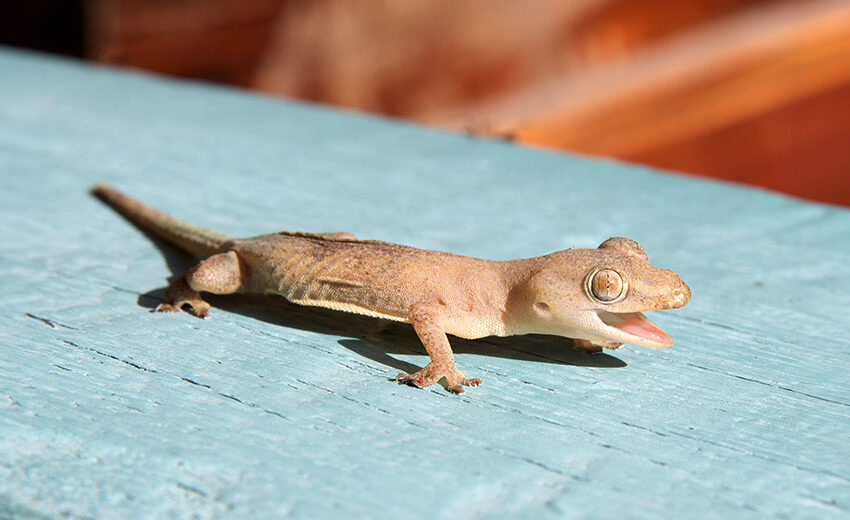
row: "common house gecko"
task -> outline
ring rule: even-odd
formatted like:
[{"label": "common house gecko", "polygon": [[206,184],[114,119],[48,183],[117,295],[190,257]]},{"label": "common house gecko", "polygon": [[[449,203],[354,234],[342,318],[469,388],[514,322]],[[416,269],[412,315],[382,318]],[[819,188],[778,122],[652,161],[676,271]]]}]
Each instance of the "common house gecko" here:
[{"label": "common house gecko", "polygon": [[210,306],[199,293],[227,294],[240,293],[277,294],[296,304],[321,307],[412,324],[431,361],[415,374],[400,373],[395,380],[416,387],[427,387],[445,378],[448,392],[463,393],[463,386],[477,386],[482,380],[468,377],[456,365],[447,334],[467,339],[537,333],[568,337],[590,352],[619,348],[624,343],[656,348],[672,347],[674,339],[642,315],[643,311],[680,308],[689,302],[691,291],[675,271],[652,267],[645,251],[639,243],[623,237],[608,238],[595,249],[568,249],[537,257],[504,261],[493,261],[371,240],[359,240],[349,233],[312,233],[282,232],[239,239],[194,226],[145,205],[101,184],[92,189],[94,194],[139,227],[190,253],[201,261],[169,286],[157,311],[176,312],[188,304],[197,316],[207,318]]}]

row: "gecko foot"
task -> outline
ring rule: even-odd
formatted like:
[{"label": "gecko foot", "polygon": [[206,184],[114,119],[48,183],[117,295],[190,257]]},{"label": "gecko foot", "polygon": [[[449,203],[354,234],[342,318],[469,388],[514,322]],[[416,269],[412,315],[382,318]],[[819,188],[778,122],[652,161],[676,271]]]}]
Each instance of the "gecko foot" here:
[{"label": "gecko foot", "polygon": [[172,313],[180,311],[180,308],[173,305],[169,303],[161,303],[154,308],[154,312],[170,312]]},{"label": "gecko foot", "polygon": [[192,309],[195,315],[205,319],[209,317],[209,313],[210,305],[206,302],[202,300],[198,300],[194,301],[180,301],[172,303],[164,303],[157,305],[154,310],[156,312],[179,312],[183,306],[188,304]]},{"label": "gecko foot", "polygon": [[195,315],[201,318],[207,318],[209,315],[210,305],[201,297],[200,293],[192,289],[188,284],[185,277],[181,277],[169,286],[165,293],[163,303],[159,304],[154,310],[157,312],[178,312],[182,309],[184,305],[189,305],[193,310]]},{"label": "gecko foot", "polygon": [[577,350],[584,350],[590,354],[600,354],[603,352],[603,348],[612,349],[618,349],[624,344],[612,341],[598,342],[592,342],[588,340],[578,339],[573,339],[574,344],[573,348]]},{"label": "gecko foot", "polygon": [[451,393],[456,394],[460,394],[464,392],[462,386],[478,386],[483,382],[478,378],[466,378],[466,372],[457,370],[454,364],[436,364],[432,362],[422,369],[412,374],[401,373],[396,376],[396,381],[401,384],[422,388],[429,386],[445,378],[447,383],[445,388]]}]

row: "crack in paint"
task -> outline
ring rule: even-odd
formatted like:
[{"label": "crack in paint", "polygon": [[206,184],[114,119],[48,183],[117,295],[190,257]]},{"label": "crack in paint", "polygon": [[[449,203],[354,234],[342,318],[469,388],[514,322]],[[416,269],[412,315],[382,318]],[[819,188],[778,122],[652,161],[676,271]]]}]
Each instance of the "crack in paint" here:
[{"label": "crack in paint", "polygon": [[386,415],[392,415],[389,411],[385,409],[377,407],[365,401],[362,401],[336,392],[328,388],[299,379],[295,379],[300,383],[323,391],[351,402],[359,404]]},{"label": "crack in paint", "polygon": [[707,371],[721,374],[741,380],[754,383],[772,388],[776,388],[785,391],[829,403],[843,406],[850,407],[850,403],[847,403],[826,398],[800,391],[787,387],[778,384],[774,384],[743,376],[725,371],[691,363],[686,363],[688,366]]},{"label": "crack in paint", "polygon": [[198,495],[204,498],[208,497],[205,492],[197,488],[188,485],[182,482],[176,482],[176,486],[191,493]]},{"label": "crack in paint", "polygon": [[[223,393],[218,391],[211,386],[191,379],[173,374],[168,374],[192,385],[207,389],[218,395],[248,407],[261,409],[265,413],[283,419],[289,419],[284,415],[275,411],[259,407],[256,403],[248,402],[242,400],[235,396]],[[142,371],[154,374],[160,373],[158,370],[152,369],[107,353],[101,351],[91,347],[85,347],[68,340],[62,340],[62,342],[70,346],[83,350],[89,351],[99,355],[122,363]],[[65,370],[70,370],[60,366],[56,366]]]},{"label": "crack in paint", "polygon": [[499,455],[505,457],[532,465],[551,473],[576,481],[589,482],[587,478],[571,474],[526,456],[519,455],[504,451],[493,446],[484,445],[482,446],[478,446],[485,450]]},{"label": "crack in paint", "polygon": [[654,429],[626,422],[621,422],[621,424],[648,432],[660,436],[669,436],[679,437],[725,449],[737,453],[763,460],[780,465],[792,467],[796,469],[817,474],[827,475],[841,480],[846,483],[850,483],[850,479],[846,477],[827,470],[813,468],[801,465],[791,461],[785,461],[750,451],[745,450],[733,445],[730,445],[704,438],[694,436],[683,433],[670,430],[665,433]]},{"label": "crack in paint", "polygon": [[208,390],[219,396],[233,401],[247,407],[262,410],[264,413],[286,420],[290,419],[286,416],[273,410],[262,408],[257,404],[249,401],[244,401],[236,396],[224,393],[217,390],[210,385],[198,382],[189,378],[177,376],[183,381],[195,386],[207,389]]},{"label": "crack in paint", "polygon": [[148,368],[138,364],[98,350],[94,348],[82,346],[68,340],[62,340],[62,342],[68,345],[82,350],[86,350],[107,358],[115,360],[139,370],[151,373],[158,373],[157,370]]},{"label": "crack in paint", "polygon": [[41,322],[50,327],[56,329],[54,328],[60,327],[71,330],[79,330],[79,329],[69,326],[55,320],[45,318],[28,312],[24,315],[30,318]]}]

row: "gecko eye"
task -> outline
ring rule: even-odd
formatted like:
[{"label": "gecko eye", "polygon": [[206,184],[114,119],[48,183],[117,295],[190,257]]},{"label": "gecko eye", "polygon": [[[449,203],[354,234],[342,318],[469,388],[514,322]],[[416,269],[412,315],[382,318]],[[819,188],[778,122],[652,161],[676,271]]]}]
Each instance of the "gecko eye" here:
[{"label": "gecko eye", "polygon": [[620,300],[625,295],[626,289],[626,284],[622,277],[617,271],[610,269],[600,269],[589,276],[587,280],[587,286],[588,292],[592,298],[602,303],[613,303]]}]

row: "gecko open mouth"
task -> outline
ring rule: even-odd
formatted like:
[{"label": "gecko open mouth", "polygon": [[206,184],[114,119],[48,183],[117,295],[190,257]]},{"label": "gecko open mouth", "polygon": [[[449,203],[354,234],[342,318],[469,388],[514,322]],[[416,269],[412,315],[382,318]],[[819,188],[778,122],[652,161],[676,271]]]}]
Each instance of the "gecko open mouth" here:
[{"label": "gecko open mouth", "polygon": [[615,313],[604,311],[597,311],[598,318],[607,326],[615,329],[637,339],[627,342],[639,345],[655,348],[666,348],[672,346],[674,341],[665,331],[653,323],[640,312],[626,313]]}]

